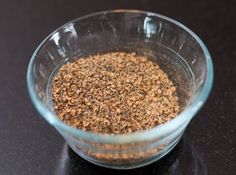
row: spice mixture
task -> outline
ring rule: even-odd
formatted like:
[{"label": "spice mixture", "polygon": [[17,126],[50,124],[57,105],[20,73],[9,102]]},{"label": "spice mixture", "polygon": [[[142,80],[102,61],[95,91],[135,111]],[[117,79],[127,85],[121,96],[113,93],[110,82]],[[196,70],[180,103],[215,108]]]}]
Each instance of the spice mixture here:
[{"label": "spice mixture", "polygon": [[112,52],[113,53],[99,54],[79,59],[73,62],[65,64],[61,67],[54,79],[52,85],[52,98],[55,111],[61,120],[74,127],[87,131],[106,134],[122,134],[145,130],[149,129],[166,122],[174,118],[179,113],[180,109],[176,92],[176,88],[168,78],[167,74],[162,71],[156,63],[143,56],[139,56],[134,53]]},{"label": "spice mixture", "polygon": [[[111,162],[114,163],[122,164],[129,163],[129,164],[133,162],[136,163],[136,162],[140,162],[155,155],[160,152],[165,148],[165,145],[159,145],[158,147],[145,149],[138,150],[136,146],[138,145],[136,144],[133,148],[133,153],[132,151],[126,152],[128,148],[129,149],[131,149],[132,146],[130,144],[130,148],[129,148],[125,145],[118,145],[120,146],[116,149],[119,149],[118,153],[115,149],[118,146],[116,145],[110,145],[104,146],[106,145],[97,146],[98,149],[104,149],[105,146],[106,151],[104,152],[88,151],[84,153],[95,159],[97,159],[104,162],[109,163]],[[109,149],[109,147],[112,151],[112,154],[111,152]],[[146,146],[145,143],[144,146]]]}]

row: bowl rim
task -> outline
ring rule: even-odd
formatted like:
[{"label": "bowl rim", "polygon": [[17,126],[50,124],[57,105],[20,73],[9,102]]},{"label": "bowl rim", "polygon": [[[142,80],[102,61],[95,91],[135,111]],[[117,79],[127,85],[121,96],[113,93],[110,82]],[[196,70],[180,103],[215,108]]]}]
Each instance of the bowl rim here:
[{"label": "bowl rim", "polygon": [[[80,17],[69,22],[65,24],[58,28],[50,34],[42,41],[33,54],[31,58],[28,66],[27,75],[27,86],[30,97],[35,107],[40,114],[45,119],[58,130],[61,134],[68,133],[74,136],[85,139],[103,143],[126,143],[142,141],[153,138],[162,136],[169,133],[172,129],[178,127],[185,122],[189,122],[191,119],[201,107],[204,103],[209,95],[210,91],[212,87],[213,79],[213,66],[212,62],[211,57],[208,50],[204,44],[198,36],[192,31],[181,23],[168,17],[156,13],[145,11],[125,9],[120,9],[118,10],[112,10],[96,12],[85,16]],[[122,135],[122,134],[115,135],[109,134],[100,134],[89,132],[74,128],[60,120],[56,115],[47,108],[39,98],[34,88],[33,87],[35,83],[32,75],[33,73],[33,66],[39,52],[42,47],[46,42],[52,38],[54,34],[73,23],[93,16],[110,14],[112,13],[123,13],[132,14],[134,13],[147,15],[149,17],[157,17],[165,20],[174,24],[178,26],[190,34],[198,43],[202,49],[206,60],[207,68],[207,74],[202,88],[198,95],[193,99],[189,106],[173,119],[166,123],[157,126],[148,130],[141,131]]]}]

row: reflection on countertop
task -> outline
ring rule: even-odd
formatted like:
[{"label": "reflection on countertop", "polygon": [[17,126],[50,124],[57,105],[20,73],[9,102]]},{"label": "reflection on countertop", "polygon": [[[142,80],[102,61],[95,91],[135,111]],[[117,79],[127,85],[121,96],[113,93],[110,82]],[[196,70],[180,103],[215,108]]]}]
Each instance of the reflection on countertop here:
[{"label": "reflection on countertop", "polygon": [[191,139],[185,134],[183,137],[174,149],[167,155],[158,161],[147,166],[141,168],[129,170],[114,170],[101,167],[97,166],[90,163],[78,156],[73,152],[66,143],[63,148],[61,153],[61,157],[56,170],[55,174],[58,175],[91,175],[95,174],[98,175],[103,174],[101,175],[112,174],[127,174],[131,175],[133,174],[137,175],[141,174],[160,175],[180,175],[184,174],[203,175],[207,175],[207,169],[203,159],[201,156],[201,153],[199,153],[191,142]]}]

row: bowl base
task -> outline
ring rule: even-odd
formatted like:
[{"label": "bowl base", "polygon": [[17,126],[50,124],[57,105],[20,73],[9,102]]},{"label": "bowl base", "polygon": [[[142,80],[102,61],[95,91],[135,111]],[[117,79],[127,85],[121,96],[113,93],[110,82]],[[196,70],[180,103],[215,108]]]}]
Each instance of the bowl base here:
[{"label": "bowl base", "polygon": [[81,152],[73,146],[69,144],[72,150],[78,155],[89,162],[102,167],[113,169],[121,169],[119,170],[132,169],[139,168],[150,164],[160,159],[166,155],[177,145],[180,140],[182,136],[182,135],[178,137],[171,143],[171,144],[166,147],[157,155],[151,158],[145,160],[141,162],[130,164],[115,164],[113,163],[109,164],[100,162],[99,160],[95,160],[90,157],[89,157]]}]

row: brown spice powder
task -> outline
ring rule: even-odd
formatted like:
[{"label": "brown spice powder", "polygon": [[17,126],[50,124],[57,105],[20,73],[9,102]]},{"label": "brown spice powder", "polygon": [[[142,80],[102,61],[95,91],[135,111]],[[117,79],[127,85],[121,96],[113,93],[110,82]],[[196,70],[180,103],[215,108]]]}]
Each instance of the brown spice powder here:
[{"label": "brown spice powder", "polygon": [[65,64],[61,67],[54,79],[52,85],[52,98],[55,111],[61,120],[74,127],[87,131],[106,134],[125,134],[149,129],[166,122],[174,118],[179,113],[180,109],[176,92],[176,88],[168,78],[167,74],[162,71],[156,63],[143,56],[139,56],[134,53],[114,52],[113,53],[101,54],[78,59],[74,62]]},{"label": "brown spice powder", "polygon": [[[88,151],[84,153],[87,154],[91,157],[100,161],[108,163],[111,162],[120,164],[140,162],[157,154],[162,151],[165,147],[165,145],[160,145],[154,148],[150,148],[142,150],[138,150],[137,152],[137,145],[134,146],[135,150],[134,152],[128,152],[127,154],[127,145],[117,145],[120,147],[116,148],[118,146],[116,145],[103,145],[105,144],[101,145],[101,147],[104,151],[104,149],[108,150],[105,152]],[[113,153],[116,151],[114,150],[119,150],[119,152]],[[112,152],[110,151],[109,150],[109,149],[113,151]],[[144,148],[146,146],[145,144]]]}]

